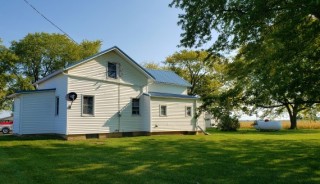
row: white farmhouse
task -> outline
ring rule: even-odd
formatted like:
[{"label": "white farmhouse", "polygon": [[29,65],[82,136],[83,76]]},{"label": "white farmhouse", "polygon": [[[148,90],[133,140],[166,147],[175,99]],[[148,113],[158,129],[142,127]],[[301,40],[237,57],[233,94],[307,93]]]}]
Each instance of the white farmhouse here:
[{"label": "white farmhouse", "polygon": [[[170,133],[188,134],[197,132],[198,126],[205,128],[204,117],[195,119],[194,115],[199,104],[198,97],[187,95],[187,89],[191,85],[172,71],[145,69],[137,63],[117,47],[113,47],[51,74],[36,82],[37,90],[29,91],[20,91],[10,96],[14,98],[14,122],[13,133],[18,135],[33,134],[58,134],[63,136],[67,139],[77,138],[108,137],[147,135]],[[69,101],[76,96],[75,100]]]}]

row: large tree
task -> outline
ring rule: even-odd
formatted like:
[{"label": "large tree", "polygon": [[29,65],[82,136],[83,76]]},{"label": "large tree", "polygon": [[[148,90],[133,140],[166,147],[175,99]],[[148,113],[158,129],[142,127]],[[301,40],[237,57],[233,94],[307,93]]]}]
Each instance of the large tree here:
[{"label": "large tree", "polygon": [[5,99],[8,94],[8,82],[9,84],[12,79],[11,76],[11,71],[14,67],[14,60],[18,59],[17,58],[14,54],[10,52],[10,50],[3,45],[1,39],[0,40],[0,109],[6,109],[8,108],[8,104],[6,100]]},{"label": "large tree", "polygon": [[9,49],[2,45],[1,38],[0,41],[0,110],[5,109],[7,109],[6,110],[11,108],[11,100],[5,97],[8,95],[12,93],[17,90],[25,90],[32,89],[31,81],[30,81],[22,76],[18,73],[16,68],[15,65],[18,60],[18,57]]},{"label": "large tree", "polygon": [[64,67],[72,62],[79,60],[94,54],[98,52],[101,45],[101,41],[84,41],[79,44],[74,43],[74,42],[64,35],[60,34],[38,33],[32,33],[34,34],[29,34],[22,39],[18,41],[13,41],[10,48],[19,58],[19,68],[22,73],[28,77],[31,77],[32,81],[34,82],[51,73],[54,71]]},{"label": "large tree", "polygon": [[279,113],[283,108],[288,111],[291,122],[291,128],[293,129],[297,127],[296,119],[299,112],[308,108],[319,102],[319,90],[314,86],[318,86],[320,79],[317,74],[319,72],[320,44],[320,24],[319,20],[320,16],[320,6],[319,1],[307,1],[303,0],[291,1],[287,0],[283,1],[277,0],[246,0],[242,1],[236,0],[227,1],[211,0],[174,0],[171,5],[182,8],[186,13],[181,15],[179,23],[185,32],[182,35],[181,45],[189,47],[195,46],[199,46],[211,40],[213,30],[217,31],[218,37],[210,49],[213,52],[229,51],[239,48],[235,63],[230,65],[230,78],[234,86],[229,89],[238,92],[237,94],[229,93],[238,96],[246,104],[254,105],[255,107],[270,108],[278,107]]},{"label": "large tree", "polygon": [[10,48],[7,48],[1,44],[1,39],[0,42],[0,109],[11,109],[11,100],[5,97],[10,94],[11,94],[15,91],[22,90],[30,90],[35,88],[31,84],[56,70],[60,69],[77,60],[83,59],[96,53],[99,51],[101,45],[101,41],[89,41],[85,40],[79,44],[76,44],[64,35],[59,34],[39,33],[32,34],[29,34],[19,41],[13,41]]},{"label": "large tree", "polygon": [[[297,26],[291,30],[284,32],[275,25],[273,27],[273,33],[267,35],[261,44],[247,44],[240,49],[234,62],[230,66],[230,70],[229,75],[236,80],[236,87],[243,89],[243,102],[258,108],[276,108],[280,114],[284,108],[287,111],[291,122],[291,129],[297,128],[297,117],[300,112],[313,107],[315,104],[320,103],[320,88],[316,87],[320,85],[320,35],[313,35],[314,31],[313,25],[316,21],[310,18],[309,22]],[[290,37],[290,32],[297,32],[298,37]],[[287,41],[283,40],[283,36],[287,37]],[[310,27],[306,30],[302,27]]]},{"label": "large tree", "polygon": [[198,95],[203,97],[215,92],[221,85],[219,78],[220,76],[219,74],[223,67],[224,60],[217,56],[211,56],[205,51],[194,51],[182,50],[171,55],[167,57],[164,63],[167,68],[175,72],[186,80],[189,81],[192,86],[189,88],[188,95]]},{"label": "large tree", "polygon": [[[182,34],[181,45],[187,47],[200,46],[212,40],[213,36],[213,31],[218,34],[218,38],[213,44],[211,48],[212,51],[221,51],[231,49],[237,49],[238,47],[248,43],[258,43],[263,41],[266,34],[272,33],[273,29],[269,25],[282,25],[282,30],[290,30],[295,27],[295,26],[305,22],[307,17],[312,17],[318,20],[320,19],[320,2],[316,0],[228,0],[173,0],[170,6],[180,8],[185,12],[179,15],[180,19],[178,23],[182,28],[184,32]],[[319,30],[314,34],[319,34],[320,30]],[[297,35],[291,32],[292,36]]]}]

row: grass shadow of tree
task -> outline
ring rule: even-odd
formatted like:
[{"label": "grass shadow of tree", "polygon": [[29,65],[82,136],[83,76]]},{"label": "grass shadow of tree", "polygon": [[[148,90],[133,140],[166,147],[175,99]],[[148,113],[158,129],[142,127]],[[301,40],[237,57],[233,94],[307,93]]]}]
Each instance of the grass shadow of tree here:
[{"label": "grass shadow of tree", "polygon": [[306,142],[295,140],[288,140],[284,141],[280,139],[271,140],[265,139],[258,140],[247,138],[236,139],[228,137],[228,134],[221,134],[223,138],[214,136],[162,136],[140,137],[100,140],[74,141],[48,140],[30,141],[4,142],[0,146],[0,156],[7,161],[0,162],[0,168],[4,175],[0,176],[1,180],[6,178],[14,183],[38,183],[146,183],[269,183],[317,183],[320,179],[318,154],[320,150],[319,140]]}]

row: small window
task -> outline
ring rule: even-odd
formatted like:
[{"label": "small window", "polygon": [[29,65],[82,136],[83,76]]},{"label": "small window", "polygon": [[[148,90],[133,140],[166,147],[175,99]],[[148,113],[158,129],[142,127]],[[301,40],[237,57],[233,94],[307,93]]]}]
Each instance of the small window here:
[{"label": "small window", "polygon": [[140,110],[139,105],[140,107],[139,103],[139,99],[132,99],[132,115],[139,115],[140,114],[139,110],[140,112],[139,108]]},{"label": "small window", "polygon": [[189,106],[187,106],[186,109],[186,116],[191,117],[192,115],[192,108]]},{"label": "small window", "polygon": [[55,103],[55,115],[58,116],[59,114],[59,98],[57,95]]},{"label": "small window", "polygon": [[160,116],[167,116],[167,106],[165,105],[160,105]]},{"label": "small window", "polygon": [[108,62],[108,69],[107,74],[109,78],[117,79],[118,76],[117,71],[117,65],[116,63],[112,63]]},{"label": "small window", "polygon": [[94,115],[94,96],[88,96],[84,95],[83,97],[82,108],[82,114],[85,115]]}]

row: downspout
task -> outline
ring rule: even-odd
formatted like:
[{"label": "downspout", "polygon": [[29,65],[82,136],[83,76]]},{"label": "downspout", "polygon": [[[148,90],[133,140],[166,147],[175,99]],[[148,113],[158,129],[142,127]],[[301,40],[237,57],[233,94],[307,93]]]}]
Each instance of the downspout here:
[{"label": "downspout", "polygon": [[150,98],[148,98],[149,102],[149,128],[150,136],[153,130],[152,125],[152,105],[151,96],[147,96]]},{"label": "downspout", "polygon": [[149,84],[151,84],[151,82],[147,81],[146,89],[146,93],[148,98],[146,99],[148,99],[148,103],[149,107],[148,106],[149,114],[148,113],[149,118],[148,118],[149,120],[149,131],[150,135],[151,135],[153,131],[152,124],[152,103],[151,96],[149,94]]},{"label": "downspout", "polygon": [[20,99],[19,102],[20,100],[19,107],[19,115],[18,119],[19,123],[19,134],[22,135],[21,122],[22,124],[21,120],[22,112],[21,108],[22,106],[22,95]]},{"label": "downspout", "polygon": [[120,106],[120,82],[118,85],[118,132],[120,132],[120,127],[121,129],[120,125],[121,121],[120,119],[121,117]]},{"label": "downspout", "polygon": [[[68,114],[69,109],[68,106],[68,102],[66,102],[66,111],[65,124],[65,128],[66,132],[65,130],[66,137],[69,133],[68,133],[69,131],[68,126],[69,114],[68,116],[69,112]],[[66,81],[67,79],[66,84],[67,82],[66,89],[66,94],[68,93],[69,87],[69,77],[67,73],[63,72],[62,73],[65,77],[66,75]]]},{"label": "downspout", "polygon": [[[196,132],[197,132],[199,124],[198,126],[198,118],[199,117],[195,118],[195,127],[194,127]],[[192,113],[196,114],[197,108],[197,99],[193,102],[195,103],[193,111],[195,111]]]}]

